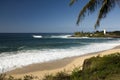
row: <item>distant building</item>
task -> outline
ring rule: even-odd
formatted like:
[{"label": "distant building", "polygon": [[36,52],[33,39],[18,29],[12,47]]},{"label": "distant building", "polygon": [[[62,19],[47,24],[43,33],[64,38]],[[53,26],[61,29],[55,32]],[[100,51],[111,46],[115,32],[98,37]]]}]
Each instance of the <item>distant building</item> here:
[{"label": "distant building", "polygon": [[93,35],[94,34],[90,34],[91,38]]},{"label": "distant building", "polygon": [[104,29],[103,33],[104,31],[104,35],[106,35],[106,30]]}]

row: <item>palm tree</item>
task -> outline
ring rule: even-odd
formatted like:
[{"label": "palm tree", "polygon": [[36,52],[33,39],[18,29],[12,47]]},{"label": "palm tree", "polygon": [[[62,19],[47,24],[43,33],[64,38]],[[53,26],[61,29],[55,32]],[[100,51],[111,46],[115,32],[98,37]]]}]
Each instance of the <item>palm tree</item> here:
[{"label": "palm tree", "polygon": [[[97,20],[94,26],[96,28],[101,25],[100,24],[101,19],[105,18],[110,11],[118,4],[120,7],[119,3],[120,5],[120,0],[89,0],[87,4],[83,7],[79,14],[77,21],[77,25],[78,24],[83,20],[87,13],[89,14],[92,13],[98,9],[99,9],[98,16]],[[72,5],[77,1],[79,0],[71,0],[70,3],[70,7]]]}]

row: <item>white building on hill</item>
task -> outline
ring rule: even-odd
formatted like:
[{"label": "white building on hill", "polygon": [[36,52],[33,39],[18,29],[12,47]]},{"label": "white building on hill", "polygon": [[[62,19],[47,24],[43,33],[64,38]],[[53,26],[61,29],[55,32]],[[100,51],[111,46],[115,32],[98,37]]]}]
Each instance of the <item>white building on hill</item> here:
[{"label": "white building on hill", "polygon": [[106,29],[103,30],[104,34],[105,36],[106,34]]}]

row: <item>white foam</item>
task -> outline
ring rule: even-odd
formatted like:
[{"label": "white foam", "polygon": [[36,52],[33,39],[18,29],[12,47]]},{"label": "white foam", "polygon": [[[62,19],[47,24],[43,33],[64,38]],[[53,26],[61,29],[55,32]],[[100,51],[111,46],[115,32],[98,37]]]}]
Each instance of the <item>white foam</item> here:
[{"label": "white foam", "polygon": [[69,36],[71,37],[67,37],[67,39],[84,39],[88,38],[91,39],[88,37],[75,37]]},{"label": "white foam", "polygon": [[42,38],[42,36],[40,35],[33,35],[33,38]]},{"label": "white foam", "polygon": [[50,37],[53,38],[68,38],[73,35],[54,35]]},{"label": "white foam", "polygon": [[[46,62],[49,61],[53,60],[60,59],[67,57],[77,56],[82,55],[88,53],[96,52],[104,50],[110,49],[118,45],[120,45],[120,41],[110,41],[112,42],[102,43],[91,43],[88,45],[87,45],[80,47],[73,47],[66,49],[49,49],[39,50],[35,50],[19,51],[15,53],[17,54],[0,56],[0,73],[12,70],[16,68],[17,68],[31,64],[36,63]],[[6,54],[10,54],[8,53],[3,53]]]}]

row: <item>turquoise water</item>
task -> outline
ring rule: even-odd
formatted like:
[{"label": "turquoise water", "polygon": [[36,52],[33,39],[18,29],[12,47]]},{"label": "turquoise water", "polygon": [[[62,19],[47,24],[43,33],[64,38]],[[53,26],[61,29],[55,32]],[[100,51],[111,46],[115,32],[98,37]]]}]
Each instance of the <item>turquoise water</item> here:
[{"label": "turquoise water", "polygon": [[120,45],[120,39],[118,38],[86,38],[88,37],[76,38],[71,37],[69,36],[73,34],[49,33],[37,33],[21,34],[17,34],[14,33],[10,34],[0,34],[0,72],[4,72],[20,67],[25,66],[30,64],[44,62],[53,60],[60,59],[67,57],[77,56],[93,52],[101,51],[103,50],[110,49],[118,45]]}]

